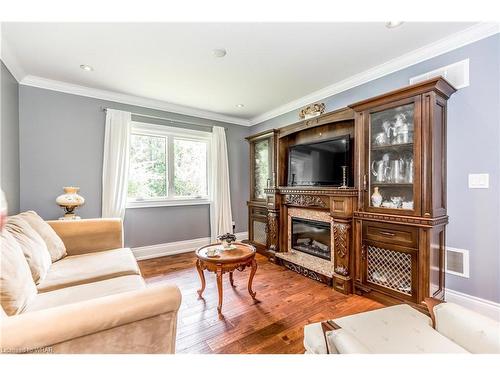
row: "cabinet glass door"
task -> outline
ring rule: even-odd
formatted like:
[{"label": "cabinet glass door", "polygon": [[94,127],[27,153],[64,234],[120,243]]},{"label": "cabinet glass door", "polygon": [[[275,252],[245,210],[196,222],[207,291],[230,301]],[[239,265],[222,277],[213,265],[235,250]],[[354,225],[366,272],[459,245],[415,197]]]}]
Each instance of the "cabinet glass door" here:
[{"label": "cabinet glass door", "polygon": [[254,145],[253,175],[254,185],[254,199],[260,200],[264,200],[266,197],[264,190],[267,187],[272,176],[271,159],[272,154],[271,151],[271,138],[267,138],[255,142]]},{"label": "cabinet glass door", "polygon": [[417,130],[419,127],[415,123],[417,108],[416,101],[412,101],[393,107],[371,112],[369,116],[368,163],[369,186],[368,207],[375,211],[397,210],[412,213],[416,211],[415,202],[417,196],[415,187],[417,175],[415,169],[417,162],[415,152],[415,144],[419,138]]}]

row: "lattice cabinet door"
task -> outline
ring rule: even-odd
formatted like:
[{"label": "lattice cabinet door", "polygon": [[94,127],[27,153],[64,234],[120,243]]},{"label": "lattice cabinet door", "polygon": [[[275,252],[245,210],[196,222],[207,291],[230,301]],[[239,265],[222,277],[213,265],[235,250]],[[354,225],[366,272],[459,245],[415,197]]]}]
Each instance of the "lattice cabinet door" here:
[{"label": "lattice cabinet door", "polygon": [[400,299],[417,302],[418,275],[417,250],[396,245],[379,242],[367,241],[363,241],[361,253],[363,262],[363,283],[371,288]]},{"label": "lattice cabinet door", "polygon": [[267,247],[267,222],[265,219],[257,218],[253,218],[251,221],[252,232],[253,236],[252,241],[255,245],[265,247]]}]

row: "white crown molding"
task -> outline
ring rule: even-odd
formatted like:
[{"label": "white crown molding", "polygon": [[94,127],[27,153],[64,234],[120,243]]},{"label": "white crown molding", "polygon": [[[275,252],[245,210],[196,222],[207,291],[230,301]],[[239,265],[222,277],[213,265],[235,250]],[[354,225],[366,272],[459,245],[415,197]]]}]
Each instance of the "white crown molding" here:
[{"label": "white crown molding", "polygon": [[[132,248],[132,251],[137,260],[151,259],[166,256],[195,251],[198,248],[207,245],[211,243],[211,239],[207,237],[205,238],[199,238],[190,240],[180,241],[147,246]],[[248,239],[248,232],[235,233],[238,241]]]},{"label": "white crown molding", "polygon": [[471,27],[442,39],[400,56],[387,62],[357,74],[319,90],[250,119],[251,125],[255,125],[281,115],[355,87],[418,63],[440,55],[463,46],[496,34],[500,32],[500,24],[496,22],[487,22],[483,23],[479,23]]},{"label": "white crown molding", "polygon": [[20,82],[27,75],[19,63],[8,42],[3,38],[1,38],[1,59],[5,65],[17,81]]},{"label": "white crown molding", "polygon": [[19,83],[23,85],[35,87],[77,95],[126,104],[175,113],[190,116],[240,125],[246,126],[250,126],[249,120],[220,114],[190,107],[174,104],[159,100],[93,88],[40,77],[31,75],[26,75]]},{"label": "white crown molding", "polygon": [[186,115],[245,126],[252,126],[281,115],[355,87],[418,63],[490,36],[500,32],[500,24],[496,22],[478,23],[478,24],[459,32],[362,72],[259,115],[249,120],[171,103],[159,100],[87,87],[44,78],[26,74],[8,45],[2,39],[2,60],[20,84],[89,97]]}]

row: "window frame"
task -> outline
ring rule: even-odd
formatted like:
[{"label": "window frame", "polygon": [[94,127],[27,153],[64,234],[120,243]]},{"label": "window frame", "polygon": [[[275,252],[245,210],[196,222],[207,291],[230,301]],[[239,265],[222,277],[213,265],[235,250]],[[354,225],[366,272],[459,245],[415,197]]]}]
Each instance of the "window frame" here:
[{"label": "window frame", "polygon": [[[158,136],[166,138],[167,184],[167,197],[158,198],[158,197],[153,198],[135,199],[127,197],[127,208],[161,207],[166,206],[205,205],[211,204],[211,183],[212,179],[210,166],[211,158],[211,145],[212,133],[203,131],[153,124],[131,121],[131,135]],[[206,143],[207,149],[207,162],[206,166],[207,180],[207,196],[188,198],[190,197],[176,197],[173,195],[174,191],[174,139],[198,141]]]}]

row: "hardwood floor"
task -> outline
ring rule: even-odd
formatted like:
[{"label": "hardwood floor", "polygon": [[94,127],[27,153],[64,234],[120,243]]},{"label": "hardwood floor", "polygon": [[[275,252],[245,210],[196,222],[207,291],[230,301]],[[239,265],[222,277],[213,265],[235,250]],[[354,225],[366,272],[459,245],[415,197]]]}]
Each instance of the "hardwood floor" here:
[{"label": "hardwood floor", "polygon": [[257,301],[253,301],[247,291],[248,270],[234,273],[235,288],[230,286],[228,274],[224,274],[224,285],[223,318],[219,319],[217,312],[217,292],[215,274],[205,272],[207,284],[203,299],[199,299],[196,291],[201,285],[196,269],[194,252],[142,261],[139,264],[147,283],[176,283],[179,287],[184,298],[179,312],[176,349],[176,353],[271,353],[276,354],[303,353],[303,326],[310,323],[370,310],[382,307],[380,303],[355,295],[344,296],[327,286],[269,262],[265,257],[257,255],[258,269],[253,282],[253,290],[257,292]]}]

